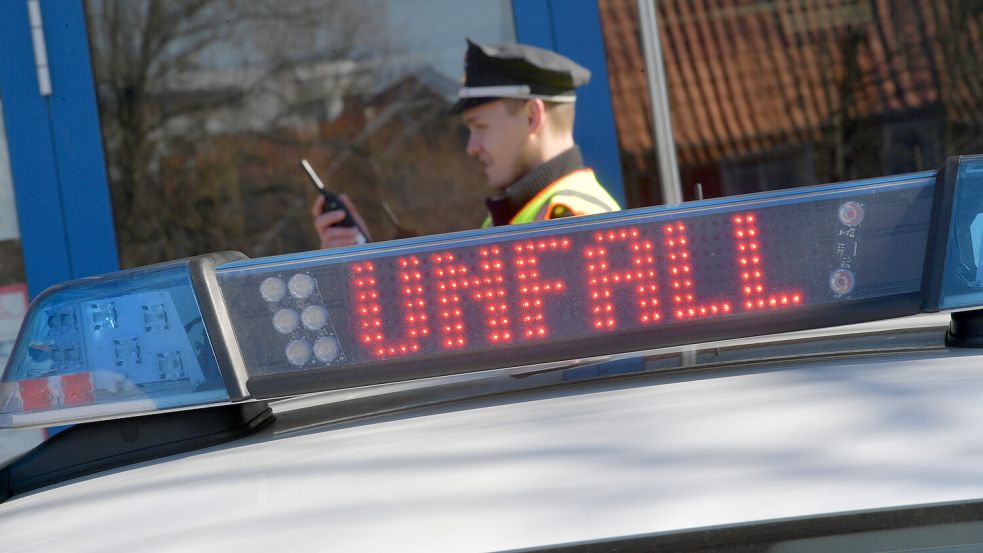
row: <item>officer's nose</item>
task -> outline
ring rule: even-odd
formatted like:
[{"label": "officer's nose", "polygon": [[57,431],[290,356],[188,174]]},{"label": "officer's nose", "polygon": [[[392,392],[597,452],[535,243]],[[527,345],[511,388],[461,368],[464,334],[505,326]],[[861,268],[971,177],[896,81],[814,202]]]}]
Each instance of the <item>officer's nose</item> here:
[{"label": "officer's nose", "polygon": [[479,140],[476,138],[475,133],[471,132],[469,136],[466,149],[466,152],[469,156],[476,157],[480,154],[480,149],[481,149]]}]

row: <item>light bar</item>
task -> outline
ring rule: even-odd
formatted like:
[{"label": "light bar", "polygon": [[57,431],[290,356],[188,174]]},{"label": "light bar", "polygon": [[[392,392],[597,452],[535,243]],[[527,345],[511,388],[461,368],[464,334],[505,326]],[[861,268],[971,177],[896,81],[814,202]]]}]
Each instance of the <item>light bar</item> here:
[{"label": "light bar", "polygon": [[[240,262],[220,267],[216,274],[248,375],[247,387],[255,398],[623,352],[914,314],[921,310],[924,256],[933,210],[934,173],[922,174],[658,208],[435,237],[351,249]],[[328,316],[316,329],[293,323],[311,308]],[[296,278],[309,283],[303,295],[263,293],[289,287]]]},{"label": "light bar", "polygon": [[[47,426],[228,402],[230,395],[215,358],[190,275],[191,261],[185,260],[68,283],[48,289],[32,303],[0,384],[0,427]],[[225,262],[233,257],[219,255],[218,259]]]},{"label": "light bar", "polygon": [[33,303],[0,384],[0,426],[42,425],[287,395],[556,361],[875,320],[933,311],[983,306],[983,156],[953,158],[939,171],[658,207],[253,260],[219,254],[71,283],[49,290]]}]

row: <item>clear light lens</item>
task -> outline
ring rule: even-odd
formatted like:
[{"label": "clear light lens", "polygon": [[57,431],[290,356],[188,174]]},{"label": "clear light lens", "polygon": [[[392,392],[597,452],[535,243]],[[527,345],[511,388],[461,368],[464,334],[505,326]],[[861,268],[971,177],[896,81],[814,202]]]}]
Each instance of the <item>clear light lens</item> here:
[{"label": "clear light lens", "polygon": [[166,310],[164,305],[159,304],[157,305],[146,305],[142,306],[143,316],[144,330],[148,332],[154,330],[165,330],[169,329]]},{"label": "clear light lens", "polygon": [[308,329],[312,331],[318,331],[326,325],[328,320],[328,315],[327,311],[323,306],[317,305],[311,305],[304,309],[301,315],[303,325]]},{"label": "clear light lens", "polygon": [[299,316],[295,310],[287,308],[278,310],[273,317],[273,324],[275,329],[282,334],[288,334],[298,329],[300,324],[300,320]]},{"label": "clear light lens", "polygon": [[340,347],[336,338],[332,336],[326,336],[318,339],[314,345],[314,355],[321,363],[330,363],[339,357]]},{"label": "clear light lens", "polygon": [[285,296],[287,292],[286,285],[282,279],[278,277],[269,277],[262,281],[260,288],[260,293],[264,300],[271,303],[276,303],[282,300]]},{"label": "clear light lens", "polygon": [[185,378],[187,374],[184,369],[184,365],[180,350],[168,353],[157,353],[157,366],[159,375],[161,380],[173,380]]},{"label": "clear light lens", "polygon": [[[92,318],[94,330],[113,329],[118,327],[117,314],[114,304],[111,302],[102,304],[92,304],[90,307],[90,313]],[[51,324],[49,319],[49,326]]]},{"label": "clear light lens", "polygon": [[285,353],[288,361],[295,366],[300,367],[306,364],[312,358],[312,349],[310,344],[305,340],[293,340],[286,346]]},{"label": "clear light lens", "polygon": [[60,308],[49,312],[47,322],[53,333],[61,333],[63,334],[77,332],[77,328],[75,315],[73,310],[64,308]]},{"label": "clear light lens", "polygon": [[176,408],[221,403],[229,398],[208,338],[185,261],[72,282],[48,290],[38,297],[22,323],[22,328],[0,381],[0,427],[54,426]]},{"label": "clear light lens", "polygon": [[65,350],[61,348],[55,347],[50,350],[51,360],[55,363],[61,363],[65,361],[66,357]]},{"label": "clear light lens", "polygon": [[127,338],[125,339],[113,340],[113,344],[115,357],[115,366],[120,367],[137,366],[142,364],[141,346],[137,338]]},{"label": "clear light lens", "polygon": [[294,298],[301,299],[309,297],[315,291],[315,283],[314,279],[311,275],[304,273],[300,273],[291,277],[288,282],[288,288],[290,293]]}]

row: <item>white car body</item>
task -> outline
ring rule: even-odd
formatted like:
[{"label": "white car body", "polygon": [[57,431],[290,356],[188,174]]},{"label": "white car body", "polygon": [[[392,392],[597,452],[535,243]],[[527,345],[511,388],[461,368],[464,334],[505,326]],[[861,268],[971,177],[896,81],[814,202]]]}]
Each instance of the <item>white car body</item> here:
[{"label": "white car body", "polygon": [[[941,347],[943,327],[933,326],[938,346],[865,354],[815,354],[744,361],[543,388],[352,418],[343,415],[366,398],[350,393],[323,394],[278,402],[276,423],[256,435],[224,445],[108,471],[19,496],[0,505],[0,541],[4,552],[268,551],[499,551],[759,521],[983,498],[983,373],[978,350]],[[917,318],[878,324],[879,329],[944,323],[945,318]],[[824,332],[797,333],[793,337],[822,350]],[[897,337],[890,332],[867,339],[889,344]],[[469,377],[477,390],[483,377]],[[732,341],[740,347],[760,340]]]}]

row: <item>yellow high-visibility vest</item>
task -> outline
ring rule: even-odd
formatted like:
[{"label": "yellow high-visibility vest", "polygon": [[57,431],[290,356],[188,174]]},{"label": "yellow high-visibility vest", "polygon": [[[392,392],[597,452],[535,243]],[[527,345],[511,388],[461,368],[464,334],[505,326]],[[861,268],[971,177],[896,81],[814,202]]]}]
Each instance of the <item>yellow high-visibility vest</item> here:
[{"label": "yellow high-visibility vest", "polygon": [[[531,200],[510,220],[508,224],[517,224],[569,216],[587,215],[621,210],[620,206],[598,181],[592,169],[584,168],[570,173],[547,186]],[[490,215],[481,226],[485,228],[493,226]]]}]

